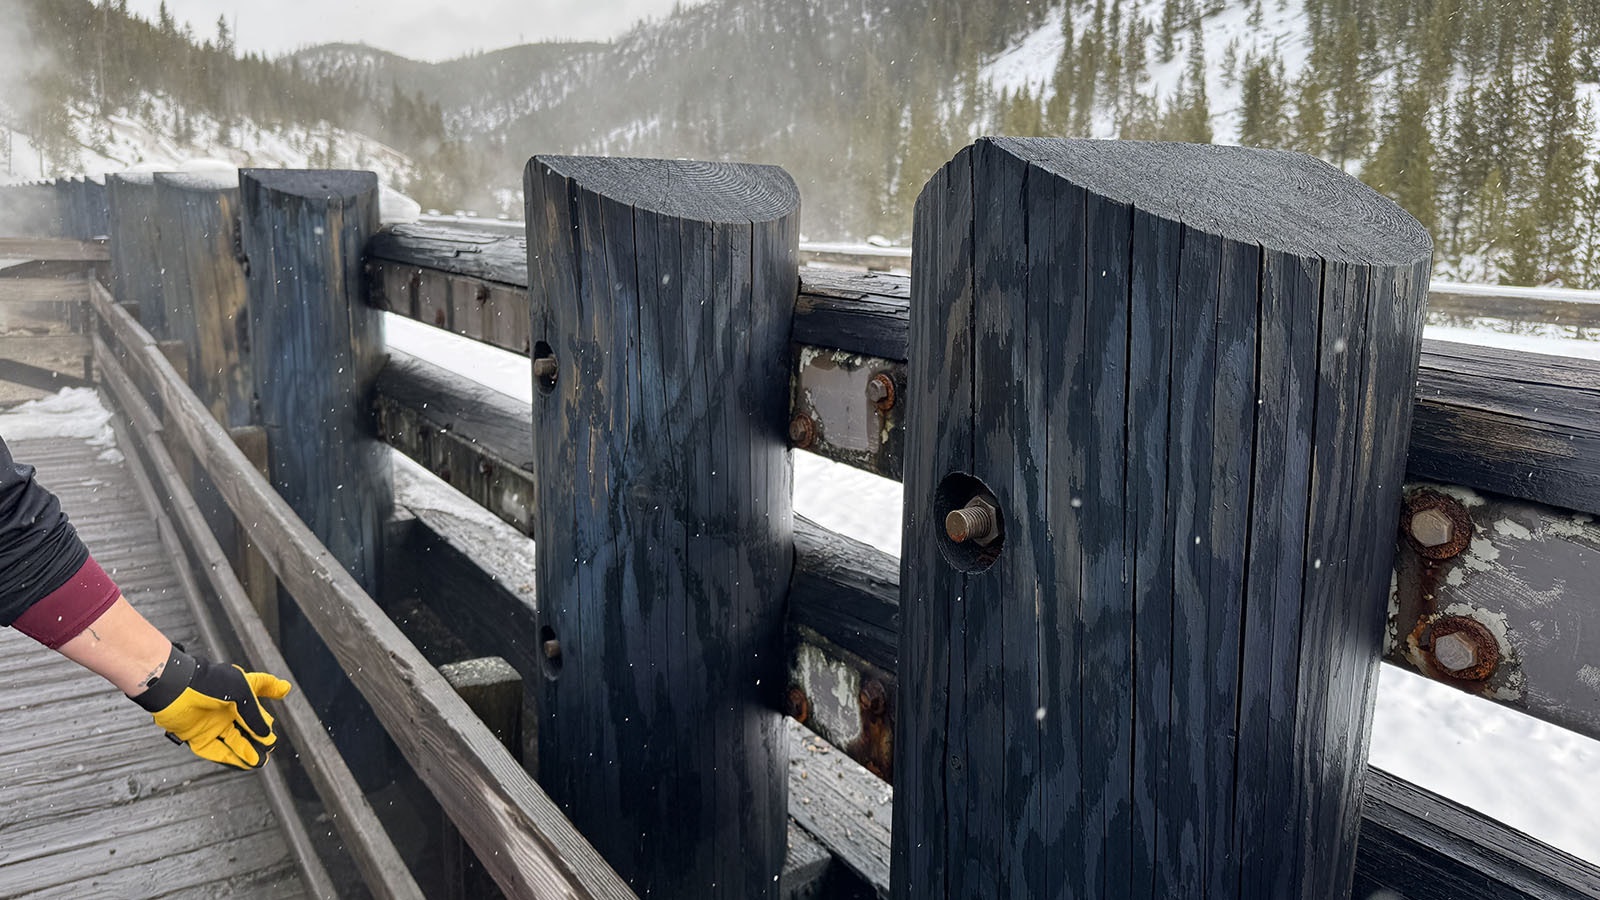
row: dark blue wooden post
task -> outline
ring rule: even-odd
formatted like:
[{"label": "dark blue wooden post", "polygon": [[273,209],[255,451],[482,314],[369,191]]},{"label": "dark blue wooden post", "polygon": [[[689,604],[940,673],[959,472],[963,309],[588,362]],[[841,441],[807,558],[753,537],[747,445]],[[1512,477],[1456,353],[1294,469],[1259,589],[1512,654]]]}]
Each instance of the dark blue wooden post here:
[{"label": "dark blue wooden post", "polygon": [[783,681],[782,622],[792,563],[791,471],[786,436],[790,320],[797,288],[798,193],[787,173],[772,167],[645,160],[535,157],[525,180],[534,349],[535,525],[541,639],[548,657],[539,728],[539,779],[565,812],[642,897],[691,898],[775,897],[786,846],[787,752],[777,713]]},{"label": "dark blue wooden post", "polygon": [[140,323],[157,338],[166,337],[160,266],[157,254],[160,221],[156,211],[154,176],[149,173],[127,173],[109,176],[107,190],[110,213],[108,250],[110,255],[114,294],[120,303],[138,304]]},{"label": "dark blue wooden post", "polygon": [[1295,154],[1183,144],[987,139],[960,153],[926,187],[916,207],[899,716],[894,834],[894,896],[899,897],[1348,897],[1431,253],[1428,233],[1393,204],[1326,164]]},{"label": "dark blue wooden post", "polygon": [[[370,408],[372,385],[384,361],[383,313],[366,305],[361,289],[363,248],[378,225],[376,176],[368,172],[249,169],[240,172],[242,246],[249,275],[249,319],[254,390],[269,449],[271,483],[319,539],[370,594],[378,592],[381,529],[393,509],[388,449],[377,440]],[[279,609],[283,654],[363,787],[376,786],[387,778],[389,743],[368,706],[292,602]]]}]

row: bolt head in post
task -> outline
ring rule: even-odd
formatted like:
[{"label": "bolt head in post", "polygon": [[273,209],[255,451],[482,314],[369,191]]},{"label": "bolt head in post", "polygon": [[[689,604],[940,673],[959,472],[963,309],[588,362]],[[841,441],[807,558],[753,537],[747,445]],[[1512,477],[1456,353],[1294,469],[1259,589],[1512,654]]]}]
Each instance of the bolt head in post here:
[{"label": "bolt head in post", "polygon": [[888,373],[878,372],[868,382],[866,388],[866,397],[877,409],[886,413],[894,407],[896,400],[895,387],[893,379]]},{"label": "bolt head in post", "polygon": [[987,546],[1000,536],[1000,525],[998,509],[992,502],[981,496],[975,496],[964,507],[953,510],[946,516],[945,526],[948,537],[959,544],[969,540],[981,546]]},{"label": "bolt head in post", "polygon": [[816,425],[810,416],[803,414],[797,414],[791,420],[788,431],[789,438],[793,446],[800,449],[807,449],[814,443],[816,436]]},{"label": "bolt head in post", "polygon": [[559,639],[548,639],[543,642],[543,651],[547,659],[554,661],[559,659],[562,654],[561,645]]},{"label": "bolt head in post", "polygon": [[1463,633],[1455,632],[1436,637],[1433,646],[1434,655],[1441,667],[1453,673],[1464,671],[1477,665],[1477,653],[1472,641]]},{"label": "bolt head in post", "polygon": [[1412,537],[1423,547],[1436,547],[1449,543],[1453,538],[1453,525],[1449,517],[1438,508],[1426,508],[1418,511],[1410,518],[1409,529]]}]

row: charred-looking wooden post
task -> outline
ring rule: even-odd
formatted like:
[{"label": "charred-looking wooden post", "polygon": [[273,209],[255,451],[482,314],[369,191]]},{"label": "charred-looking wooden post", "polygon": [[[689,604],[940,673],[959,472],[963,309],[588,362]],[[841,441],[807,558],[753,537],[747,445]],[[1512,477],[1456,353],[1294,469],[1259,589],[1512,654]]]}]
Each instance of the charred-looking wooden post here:
[{"label": "charred-looking wooden post", "polygon": [[642,897],[774,897],[786,847],[786,747],[777,712],[783,684],[783,609],[792,566],[791,467],[785,438],[790,320],[797,287],[798,192],[788,174],[772,166],[536,156],[525,170],[534,352],[535,526],[539,618],[547,659],[539,728],[540,780],[566,813]]},{"label": "charred-looking wooden post", "polygon": [[910,368],[906,486],[893,872],[895,897],[1348,897],[1431,253],[1429,235],[1398,207],[1332,167],[1298,154],[1183,144],[987,139],[962,152],[927,185],[916,206]]},{"label": "charred-looking wooden post", "polygon": [[165,271],[163,293],[170,337],[188,344],[191,386],[219,423],[229,427],[251,425],[254,386],[249,346],[246,274],[238,218],[239,190],[236,172],[216,173],[155,174],[156,209],[163,227],[157,241]]},{"label": "charred-looking wooden post", "polygon": [[138,304],[140,323],[156,338],[166,338],[161,272],[157,254],[157,244],[161,223],[156,210],[154,175],[149,173],[126,173],[108,177],[107,194],[111,210],[108,247],[110,258],[114,295],[119,302]]},{"label": "charred-looking wooden post", "polygon": [[[270,481],[297,514],[369,594],[378,591],[381,528],[390,515],[393,499],[387,448],[377,441],[370,411],[371,389],[384,358],[383,313],[367,306],[361,291],[363,247],[378,225],[376,176],[368,172],[247,169],[240,172],[242,246],[249,275],[249,323],[254,389],[269,448]],[[280,630],[285,657],[363,787],[374,787],[386,779],[390,746],[372,712],[295,605],[286,598],[280,604]]]},{"label": "charred-looking wooden post", "polygon": [[[169,337],[184,342],[189,385],[219,423],[238,432],[253,458],[266,459],[265,433],[253,426],[253,397],[255,388],[249,338],[248,288],[239,221],[239,184],[236,170],[201,173],[162,173],[154,175],[156,219],[162,225],[156,239],[165,322]],[[203,468],[181,473],[189,482],[201,511],[272,632],[276,634],[276,582],[264,559],[255,551]]]}]

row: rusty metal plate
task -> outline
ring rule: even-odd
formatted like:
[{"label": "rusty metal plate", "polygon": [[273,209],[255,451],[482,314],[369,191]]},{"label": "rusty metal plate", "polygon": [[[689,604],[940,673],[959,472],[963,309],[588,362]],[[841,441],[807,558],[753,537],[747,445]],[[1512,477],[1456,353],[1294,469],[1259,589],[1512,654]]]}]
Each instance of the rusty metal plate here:
[{"label": "rusty metal plate", "polygon": [[1391,595],[1387,660],[1436,680],[1584,734],[1600,739],[1600,525],[1594,516],[1447,485],[1417,482],[1408,484]]},{"label": "rusty metal plate", "polygon": [[903,409],[904,364],[865,355],[801,345],[797,348],[792,386],[790,436],[793,446],[897,480],[901,477],[904,444]]}]

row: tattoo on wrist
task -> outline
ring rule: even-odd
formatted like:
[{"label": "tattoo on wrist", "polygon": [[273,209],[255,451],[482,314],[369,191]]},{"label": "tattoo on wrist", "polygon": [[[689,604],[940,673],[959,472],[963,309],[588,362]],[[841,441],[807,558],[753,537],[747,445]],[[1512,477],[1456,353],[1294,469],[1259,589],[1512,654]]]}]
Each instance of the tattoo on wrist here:
[{"label": "tattoo on wrist", "polygon": [[147,689],[156,683],[159,678],[164,671],[166,663],[162,662],[150,671],[140,682],[140,687]]},{"label": "tattoo on wrist", "polygon": [[96,642],[102,641],[100,637],[93,627],[86,628]]}]

